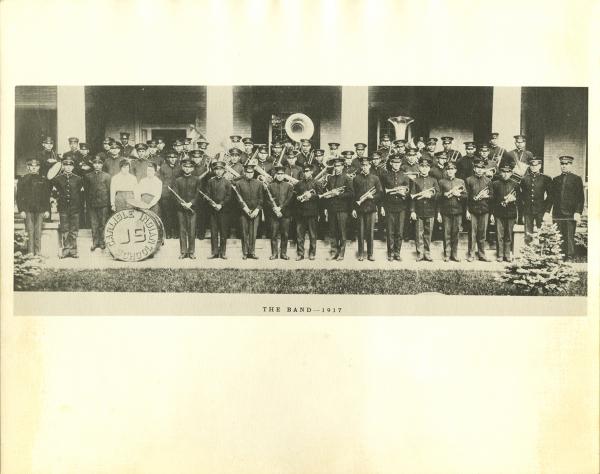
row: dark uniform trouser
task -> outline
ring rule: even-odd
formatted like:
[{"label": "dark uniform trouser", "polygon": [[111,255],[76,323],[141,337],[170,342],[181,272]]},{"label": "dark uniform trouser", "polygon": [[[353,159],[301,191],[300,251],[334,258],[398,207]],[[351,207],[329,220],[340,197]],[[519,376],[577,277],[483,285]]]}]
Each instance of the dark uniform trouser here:
[{"label": "dark uniform trouser", "polygon": [[374,228],[376,212],[369,212],[365,213],[358,213],[358,251],[359,257],[364,255],[364,242],[366,239],[367,245],[367,254],[369,257],[373,257],[373,250]]},{"label": "dark uniform trouser", "polygon": [[297,233],[296,231],[297,254],[299,256],[304,256],[305,252],[304,243],[305,245],[305,236],[307,229],[309,236],[309,256],[316,256],[317,224],[317,216],[297,216],[296,219],[297,222],[296,227]]},{"label": "dark uniform trouser", "polygon": [[210,217],[209,215],[212,209],[208,203],[203,200],[199,206],[199,210],[197,218],[197,229],[196,234],[200,239],[204,239],[207,229],[210,225]]},{"label": "dark uniform trouser", "polygon": [[241,233],[242,253],[247,256],[255,254],[255,246],[256,238],[260,217],[260,212],[256,217],[252,219],[244,212],[240,217],[241,229]]},{"label": "dark uniform trouser", "polygon": [[527,244],[531,242],[533,238],[534,230],[534,226],[540,228],[543,222],[543,218],[544,213],[534,214],[523,213],[524,220],[525,236],[525,243]]},{"label": "dark uniform trouser", "polygon": [[496,218],[497,233],[496,236],[496,242],[497,258],[510,257],[512,250],[515,218]]},{"label": "dark uniform trouser", "polygon": [[171,196],[167,196],[160,200],[161,210],[161,216],[165,229],[166,238],[177,238],[178,234],[178,223],[177,216],[179,204],[175,202]]},{"label": "dark uniform trouser", "polygon": [[422,255],[429,256],[430,254],[430,248],[431,238],[433,227],[434,217],[417,217],[416,224],[416,231],[415,240],[418,257]]},{"label": "dark uniform trouser", "polygon": [[471,213],[470,228],[468,246],[468,255],[472,255],[476,243],[479,258],[485,256],[486,233],[489,214],[488,213],[482,214],[475,214]]},{"label": "dark uniform trouser", "polygon": [[61,240],[63,252],[63,256],[72,255],[77,255],[77,239],[79,227],[79,215],[78,211],[73,213],[59,213],[59,228],[61,235]]},{"label": "dark uniform trouser", "polygon": [[179,236],[180,244],[180,254],[193,254],[195,251],[196,223],[196,212],[178,211],[177,213],[179,225],[180,238]]},{"label": "dark uniform trouser", "polygon": [[386,212],[387,253],[388,257],[395,256],[400,256],[400,253],[403,240],[403,236],[406,218],[406,210],[402,210],[398,212]]},{"label": "dark uniform trouser", "polygon": [[104,227],[106,222],[108,218],[108,207],[101,207],[97,208],[89,207],[88,209],[91,222],[91,226],[93,246],[96,247],[105,246],[104,237]]},{"label": "dark uniform trouser", "polygon": [[43,212],[32,212],[26,211],[25,216],[25,226],[28,237],[27,247],[29,253],[36,255],[40,254],[41,248],[41,239],[43,220]]},{"label": "dark uniform trouser", "polygon": [[563,254],[567,257],[573,257],[575,253],[575,240],[574,242],[576,227],[576,223],[574,219],[570,219],[567,217],[561,217],[555,218],[554,223],[556,223],[563,240],[562,245],[562,250]]},{"label": "dark uniform trouser", "polygon": [[284,217],[278,218],[275,216],[271,216],[271,255],[278,255],[278,237],[280,237],[280,256],[287,256],[288,241],[289,239],[290,217]]},{"label": "dark uniform trouser", "polygon": [[211,241],[211,250],[212,256],[225,256],[228,235],[229,231],[228,226],[228,215],[222,210],[218,212],[213,211],[210,215]]},{"label": "dark uniform trouser", "polygon": [[454,259],[458,259],[457,252],[459,235],[462,219],[461,213],[456,215],[442,215],[442,220],[444,232],[444,255],[447,257],[451,257]]},{"label": "dark uniform trouser", "polygon": [[332,250],[342,256],[345,254],[347,222],[348,220],[348,213],[345,211],[330,211],[328,214],[330,225],[330,230],[332,246]]}]

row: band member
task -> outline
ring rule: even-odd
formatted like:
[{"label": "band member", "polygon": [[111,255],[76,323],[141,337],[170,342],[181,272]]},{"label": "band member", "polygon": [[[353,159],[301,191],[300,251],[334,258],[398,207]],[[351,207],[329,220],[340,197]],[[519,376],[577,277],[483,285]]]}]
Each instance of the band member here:
[{"label": "band member", "polygon": [[471,228],[469,233],[467,262],[474,261],[474,247],[477,246],[477,255],[480,260],[488,262],[490,261],[485,253],[485,240],[490,206],[489,203],[493,196],[493,190],[491,184],[491,179],[485,175],[485,166],[483,161],[478,159],[474,163],[474,175],[469,177],[465,180],[468,196],[466,215],[466,219],[471,222]]},{"label": "band member", "polygon": [[97,248],[105,249],[104,234],[104,227],[108,218],[111,204],[110,197],[111,177],[109,173],[102,171],[103,163],[102,159],[97,155],[92,161],[93,171],[85,175],[84,180],[84,187],[86,198],[86,202],[88,213],[90,217],[92,237],[92,245],[90,249],[92,252]]},{"label": "band member", "polygon": [[192,161],[194,165],[194,169],[192,173],[193,174],[198,177],[202,176],[206,176],[205,172],[209,170],[209,165],[204,158],[201,150],[192,150],[189,157]]},{"label": "band member", "polygon": [[131,207],[127,200],[134,199],[134,189],[137,184],[137,180],[134,175],[130,173],[130,162],[126,159],[122,159],[120,162],[120,172],[111,179],[110,191],[111,199],[111,210],[117,212]]},{"label": "band member", "polygon": [[75,173],[78,174],[78,167],[77,165],[80,160],[81,154],[79,150],[79,138],[75,137],[68,137],[69,146],[69,150],[63,153],[63,160],[66,158],[73,160],[75,165],[74,170]]},{"label": "band member", "polygon": [[242,164],[247,164],[248,160],[253,157],[254,151],[254,143],[252,139],[248,137],[247,137],[242,140],[243,148],[241,155],[241,160]]},{"label": "band member", "polygon": [[44,137],[41,143],[42,149],[37,153],[36,158],[40,163],[40,171],[41,175],[46,176],[48,171],[53,165],[59,161],[59,157],[53,148],[54,148],[54,140],[50,136]]},{"label": "band member", "polygon": [[298,155],[297,162],[298,166],[302,168],[306,164],[311,162],[314,156],[314,152],[312,152],[312,145],[309,139],[300,139],[300,154]]},{"label": "band member", "polygon": [[244,144],[242,142],[242,137],[239,135],[232,135],[229,137],[230,141],[230,148],[236,148],[242,152],[244,148]]},{"label": "band member", "polygon": [[412,140],[415,144],[419,158],[423,153],[425,148],[426,138],[421,136],[420,136],[415,139]]},{"label": "band member", "polygon": [[458,159],[459,159],[463,156],[459,151],[452,149],[452,145],[454,138],[450,136],[445,136],[441,138],[442,142],[443,150],[435,154],[437,157],[441,152],[445,152],[448,158],[448,162],[456,163]]},{"label": "band member", "polygon": [[99,152],[96,156],[100,157],[103,162],[109,157],[109,152],[111,143],[114,141],[109,137],[105,137],[102,143],[103,150]]},{"label": "band member", "polygon": [[157,172],[157,166],[152,162],[148,160],[146,164],[147,168],[146,176],[139,181],[134,189],[134,196],[136,200],[144,202],[149,210],[155,213],[160,217],[161,213],[159,202],[161,198],[163,185],[161,181],[156,174]]},{"label": "band member", "polygon": [[507,152],[504,148],[498,145],[499,132],[493,132],[490,134],[489,145],[490,155],[490,159],[499,164],[502,160]]},{"label": "band member", "polygon": [[121,154],[124,158],[129,158],[134,151],[134,147],[129,144],[129,140],[130,134],[127,132],[120,132],[120,136]]},{"label": "band member", "polygon": [[179,202],[179,199],[172,193],[178,201],[179,206],[177,212],[179,227],[180,255],[179,259],[189,258],[196,259],[195,252],[196,228],[196,209],[199,197],[200,183],[197,177],[193,175],[194,165],[193,161],[189,158],[184,158],[181,163],[182,175],[175,179],[175,183],[174,190],[184,202]]},{"label": "band member", "polygon": [[314,261],[316,253],[317,227],[317,218],[319,213],[318,188],[317,184],[312,176],[314,168],[310,165],[305,165],[302,179],[294,186],[294,193],[296,197],[296,227],[297,261],[304,259],[305,255],[305,236],[307,231],[309,236],[309,259]]},{"label": "band member", "polygon": [[296,180],[301,180],[303,172],[302,168],[296,164],[297,158],[300,152],[296,150],[291,150],[286,156],[287,163],[284,167],[284,173],[289,176],[290,176]]},{"label": "band member", "polygon": [[120,172],[120,162],[124,159],[121,155],[121,149],[116,142],[112,141],[110,145],[109,150],[109,155],[104,162],[103,169],[111,175],[111,177],[114,176]]},{"label": "band member", "polygon": [[435,166],[437,162],[435,148],[436,150],[438,138],[433,137],[426,139],[426,149],[421,152],[421,156],[427,158],[431,161],[433,166]]},{"label": "band member", "polygon": [[[404,139],[398,139],[393,141],[393,146],[391,152],[392,155],[397,154],[402,160],[403,165],[408,163],[407,150],[406,145],[407,141]],[[418,156],[415,152],[415,163],[418,162]],[[389,168],[389,162],[388,164],[388,170]]]},{"label": "band member", "polygon": [[[237,148],[231,148],[228,152],[229,158],[230,156],[230,161],[228,166],[236,172],[241,177],[244,172],[244,166],[240,162],[242,152]],[[227,180],[234,181],[239,178],[228,172],[226,172],[225,176]]]},{"label": "band member", "polygon": [[200,138],[196,141],[197,149],[201,151],[203,156],[208,156],[207,151],[208,146],[210,143],[204,138]]},{"label": "band member", "polygon": [[355,157],[352,163],[355,169],[360,170],[361,168],[362,158],[363,158],[367,157],[366,153],[367,149],[367,145],[365,143],[359,142],[354,144],[355,152]]},{"label": "band member", "polygon": [[330,260],[343,260],[346,246],[346,237],[348,214],[351,200],[353,195],[352,188],[352,180],[344,172],[345,164],[345,160],[341,158],[335,158],[328,161],[328,164],[332,164],[334,168],[333,174],[327,177],[326,186],[326,192],[322,197],[328,201],[327,215],[330,225],[331,251],[332,255]]},{"label": "band member", "polygon": [[493,179],[498,171],[500,163],[495,157],[490,156],[490,149],[488,145],[482,143],[478,150],[478,158],[484,162],[485,166],[485,172],[487,176]]},{"label": "band member", "polygon": [[135,175],[138,182],[147,176],[148,165],[149,161],[147,158],[147,145],[142,143],[135,144],[135,149],[137,157],[131,159],[130,165],[133,173]]},{"label": "band member", "polygon": [[324,156],[325,151],[322,149],[316,149],[314,152],[314,158],[311,163],[307,164],[312,167],[313,171],[313,175],[315,175],[324,169],[325,165],[323,162]]},{"label": "band member", "polygon": [[526,150],[526,139],[525,135],[519,134],[514,136],[515,142],[515,149],[511,150],[512,151],[506,153],[500,163],[500,166],[508,165],[513,169],[517,166],[524,168],[529,164],[529,160],[533,158],[533,155],[530,151]]},{"label": "band member", "polygon": [[178,228],[177,213],[179,205],[173,195],[168,189],[168,187],[174,188],[176,179],[181,176],[182,172],[179,164],[177,164],[177,154],[174,150],[170,150],[165,153],[165,161],[159,170],[159,178],[163,185],[162,194],[163,198],[159,201],[161,208],[161,214],[165,230],[166,239],[178,238]]},{"label": "band member", "polygon": [[[275,179],[267,187],[267,194],[270,206],[273,214],[270,219],[271,225],[271,260],[277,259],[278,257],[284,260],[288,260],[287,251],[289,236],[289,230],[291,211],[291,206],[293,198],[293,186],[289,183],[284,181],[284,166],[279,166],[275,168]],[[279,237],[280,243],[278,241]]]},{"label": "band member", "polygon": [[433,162],[432,166],[429,172],[429,175],[434,178],[439,182],[443,178],[447,177],[446,168],[447,160],[447,156],[445,152],[443,152],[437,156],[435,160],[430,159],[428,154],[422,156]]},{"label": "band member", "polygon": [[156,137],[157,151],[157,156],[156,158],[158,167],[162,166],[162,165],[166,158],[166,143],[163,137],[159,136]]},{"label": "band member", "polygon": [[456,163],[448,163],[446,166],[446,176],[439,180],[440,193],[438,200],[438,222],[442,221],[444,236],[444,262],[451,260],[456,262],[460,261],[457,253],[460,227],[462,222],[463,204],[467,197],[467,193],[465,183],[462,179],[456,177]]},{"label": "band member", "polygon": [[186,137],[183,141],[183,149],[187,156],[189,156],[193,148],[192,144],[192,140],[190,137]]},{"label": "band member", "polygon": [[79,143],[79,158],[74,158],[75,168],[75,173],[83,177],[88,173],[92,171],[92,163],[90,159],[89,152],[90,154],[89,146],[85,143]]},{"label": "band member", "polygon": [[184,149],[184,144],[182,140],[176,139],[173,143],[172,147],[175,152],[176,152],[177,156],[178,163],[180,163],[181,164],[184,159],[188,157]]},{"label": "band member", "polygon": [[339,157],[339,151],[340,143],[336,142],[330,142],[328,143],[329,153],[330,159]]},{"label": "band member", "polygon": [[525,242],[527,245],[533,239],[534,227],[541,227],[544,219],[544,214],[549,212],[552,205],[551,197],[552,187],[552,179],[548,176],[541,173],[541,160],[537,158],[533,158],[529,162],[530,173],[526,173],[521,180],[519,185],[518,196],[522,207],[524,220]]},{"label": "band member", "polygon": [[583,184],[581,177],[573,174],[571,170],[574,159],[572,156],[562,156],[559,158],[561,171],[561,175],[553,178],[551,198],[553,220],[557,225],[563,239],[562,248],[565,256],[565,260],[569,260],[573,258],[575,253],[575,245],[574,238],[576,226],[581,220],[581,214],[584,208],[585,198]]},{"label": "band member", "polygon": [[439,194],[439,187],[436,179],[429,176],[429,173],[431,164],[427,158],[421,157],[419,160],[419,175],[412,181],[411,190],[411,200],[410,204],[411,214],[411,220],[416,221],[415,239],[417,254],[417,261],[432,261],[430,253],[430,246],[433,227],[433,222],[436,215],[436,201]]},{"label": "band member", "polygon": [[358,220],[358,260],[363,262],[364,256],[364,245],[365,239],[367,244],[367,259],[374,262],[373,249],[374,227],[377,205],[382,195],[382,187],[379,178],[374,174],[370,174],[371,163],[367,157],[363,157],[360,162],[361,170],[353,180],[353,190],[355,201],[353,204],[352,216]]},{"label": "band member", "polygon": [[255,248],[256,234],[258,229],[259,217],[263,204],[263,187],[261,182],[254,178],[255,169],[251,164],[244,167],[244,177],[236,182],[237,196],[242,208],[240,220],[242,233],[241,232],[242,250],[242,259],[250,258],[253,259],[259,259],[255,254]]},{"label": "band member", "polygon": [[341,156],[343,157],[344,161],[344,165],[345,169],[344,170],[345,174],[350,176],[352,179],[360,171],[360,167],[355,167],[354,162],[354,151],[350,150],[346,150],[341,152]]},{"label": "band member", "polygon": [[214,202],[216,206],[209,205],[211,236],[211,259],[218,258],[227,259],[226,252],[229,231],[228,227],[229,223],[228,204],[231,199],[231,182],[224,177],[225,171],[223,161],[216,161],[213,166],[215,176],[209,179],[207,189],[207,194]]},{"label": "band member", "polygon": [[400,255],[407,213],[409,206],[409,193],[411,184],[411,180],[401,171],[401,165],[402,159],[398,156],[393,156],[390,160],[391,170],[381,176],[382,186],[385,190],[385,195],[383,204],[381,207],[381,214],[385,217],[386,221],[387,257],[388,261],[396,260],[401,262],[401,255]]},{"label": "band member", "polygon": [[152,139],[146,141],[147,149],[147,153],[146,158],[147,156],[148,161],[154,162],[157,166],[157,170],[160,165],[157,144],[156,140]]},{"label": "band member", "polygon": [[77,243],[77,239],[79,227],[79,213],[81,209],[82,193],[83,187],[82,178],[73,173],[74,167],[74,163],[72,159],[68,158],[62,161],[64,172],[55,177],[52,182],[58,193],[59,230],[61,235],[62,251],[60,258],[72,257],[73,258],[78,258]]},{"label": "band member", "polygon": [[272,152],[270,156],[267,161],[270,161],[274,165],[284,165],[284,157],[285,153],[284,152],[283,146],[280,141],[276,141],[272,143]]},{"label": "band member", "polygon": [[492,182],[493,193],[493,197],[491,209],[492,213],[490,219],[491,223],[495,222],[497,227],[496,238],[497,259],[498,263],[504,261],[511,262],[513,259],[512,253],[513,249],[513,235],[515,220],[517,216],[517,210],[516,206],[517,196],[517,191],[515,182],[510,179],[512,172],[510,166],[505,165],[500,167],[500,178]]},{"label": "band member", "polygon": [[259,167],[263,170],[268,174],[273,174],[273,164],[267,160],[268,156],[268,147],[265,145],[259,145],[257,151],[258,151],[255,167]]},{"label": "band member", "polygon": [[39,174],[40,168],[40,161],[36,159],[28,159],[27,166],[28,173],[18,179],[17,186],[16,203],[22,217],[25,221],[25,227],[28,238],[27,243],[27,250],[29,254],[37,255],[41,255],[41,238],[43,222],[43,218],[48,218],[50,214],[50,187],[47,179]]},{"label": "band member", "polygon": [[392,145],[390,137],[388,134],[382,134],[380,140],[380,147],[378,151],[380,151],[382,155],[382,159],[387,162],[388,158],[393,154]]},{"label": "band member", "polygon": [[409,149],[404,156],[400,155],[395,155],[400,157],[402,161],[401,169],[409,178],[413,179],[417,177],[420,171],[419,161],[417,155],[417,151],[414,149]]},{"label": "band member", "polygon": [[[200,179],[200,186],[203,191],[205,191],[208,180],[211,176],[210,163],[210,159],[207,155],[203,155],[203,150],[192,150],[190,153],[190,157],[194,164],[193,174]],[[209,215],[209,209],[210,205],[204,200],[200,200],[198,203],[198,209],[196,221],[197,227],[196,234],[199,239],[204,239],[206,231],[210,224]]]},{"label": "band member", "polygon": [[476,148],[475,143],[471,141],[466,141],[468,142],[464,142],[465,147],[466,155],[456,160],[456,165],[457,169],[456,176],[461,179],[466,180],[468,177],[473,175],[473,165],[476,158],[475,154]]}]

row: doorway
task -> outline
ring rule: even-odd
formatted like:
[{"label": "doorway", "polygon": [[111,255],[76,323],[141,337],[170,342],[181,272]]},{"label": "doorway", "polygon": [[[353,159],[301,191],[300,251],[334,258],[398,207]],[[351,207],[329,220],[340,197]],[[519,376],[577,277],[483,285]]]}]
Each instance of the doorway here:
[{"label": "doorway", "polygon": [[170,148],[175,140],[179,139],[182,140],[186,138],[186,129],[185,128],[181,129],[152,129],[152,138],[155,139],[159,137],[163,138],[166,144],[166,147]]}]

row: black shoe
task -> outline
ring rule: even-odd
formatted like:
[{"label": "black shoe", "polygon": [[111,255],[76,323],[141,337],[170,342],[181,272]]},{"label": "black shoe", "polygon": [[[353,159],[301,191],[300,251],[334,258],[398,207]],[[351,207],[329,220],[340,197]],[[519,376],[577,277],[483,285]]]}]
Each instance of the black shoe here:
[{"label": "black shoe", "polygon": [[394,260],[398,261],[402,261],[402,259],[400,255],[394,255]]},{"label": "black shoe", "polygon": [[296,257],[296,261],[300,261],[304,259],[304,256],[302,255],[300,255]]},{"label": "black shoe", "polygon": [[271,255],[269,259],[272,260],[274,260],[278,258],[278,256],[276,255]]},{"label": "black shoe", "polygon": [[389,256],[388,255],[387,260],[391,262],[392,261],[395,259],[391,256]]},{"label": "black shoe", "polygon": [[181,255],[180,253],[179,259],[183,259],[187,257],[187,254],[182,253]]},{"label": "black shoe", "polygon": [[422,256],[418,256],[416,259],[417,262],[425,260],[424,259],[424,257]]},{"label": "black shoe", "polygon": [[454,262],[461,262],[461,259],[457,257],[451,257],[450,260]]},{"label": "black shoe", "polygon": [[70,254],[70,258],[71,257],[76,259],[79,258],[79,255],[77,254]]},{"label": "black shoe", "polygon": [[426,255],[424,258],[425,261],[431,262],[434,260],[430,257],[432,256]]},{"label": "black shoe", "polygon": [[309,258],[309,260],[315,260],[315,256],[314,255],[310,255]]},{"label": "black shoe", "polygon": [[222,254],[221,253],[220,258],[225,260],[229,258],[224,254]]},{"label": "black shoe", "polygon": [[218,253],[217,255],[212,255],[207,258],[209,259],[215,259],[219,258],[219,257]]},{"label": "black shoe", "polygon": [[[105,250],[106,247],[103,243],[100,247],[101,250]],[[164,242],[163,240],[163,244],[164,246]]]},{"label": "black shoe", "polygon": [[483,256],[479,256],[479,260],[485,262],[490,262],[491,260],[487,257],[485,255]]},{"label": "black shoe", "polygon": [[243,255],[242,258],[244,260],[248,259],[247,258],[247,255]]},{"label": "black shoe", "polygon": [[369,256],[366,258],[370,261],[375,261],[374,257],[373,256]]},{"label": "black shoe", "polygon": [[248,256],[250,259],[258,259],[258,257],[256,255],[252,254]]},{"label": "black shoe", "polygon": [[329,260],[337,260],[339,255],[339,254],[336,253],[334,254],[327,259]]},{"label": "black shoe", "polygon": [[342,261],[344,260],[344,256],[343,255],[339,255],[336,259],[338,261]]},{"label": "black shoe", "polygon": [[191,254],[188,254],[188,258],[192,259],[196,259],[196,257],[193,253],[189,253]]},{"label": "black shoe", "polygon": [[284,260],[289,260],[290,258],[286,255],[282,255],[280,258]]},{"label": "black shoe", "polygon": [[362,256],[358,256],[358,261],[363,261],[364,259],[364,257]]},{"label": "black shoe", "polygon": [[444,256],[443,259],[444,262],[448,262],[449,261],[449,257],[448,256]]},{"label": "black shoe", "polygon": [[95,251],[96,247],[97,249],[98,247],[94,245],[90,247],[90,251],[93,251],[91,252]]}]

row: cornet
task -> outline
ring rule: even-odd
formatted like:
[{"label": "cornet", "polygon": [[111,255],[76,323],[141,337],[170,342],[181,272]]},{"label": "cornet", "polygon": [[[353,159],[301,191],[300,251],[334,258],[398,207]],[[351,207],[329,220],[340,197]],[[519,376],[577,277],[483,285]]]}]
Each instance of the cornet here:
[{"label": "cornet", "polygon": [[388,195],[400,195],[404,197],[405,197],[409,189],[408,186],[401,185],[393,188],[386,188],[385,191]]},{"label": "cornet", "polygon": [[510,203],[516,201],[516,191],[517,190],[513,189],[504,197],[502,202],[501,203],[502,206],[505,207]]},{"label": "cornet", "polygon": [[345,190],[345,186],[342,186],[335,188],[317,196],[321,199],[327,199],[340,195]]},{"label": "cornet", "polygon": [[487,186],[480,191],[479,191],[477,195],[475,195],[473,199],[476,201],[483,199],[489,198],[490,197],[489,190],[489,186]]},{"label": "cornet", "polygon": [[445,197],[449,198],[453,196],[458,196],[463,192],[465,191],[465,187],[463,185],[459,185],[454,187],[448,191],[444,193]]},{"label": "cornet", "polygon": [[297,200],[300,202],[305,202],[309,200],[313,195],[316,195],[316,193],[315,189],[310,189],[297,197]]},{"label": "cornet", "polygon": [[366,192],[362,195],[356,203],[359,206],[365,201],[369,198],[373,198],[376,190],[377,189],[373,186]]},{"label": "cornet", "polygon": [[411,198],[419,200],[420,199],[428,198],[432,197],[435,193],[435,189],[436,188],[432,187],[419,192],[414,194],[411,194]]}]

